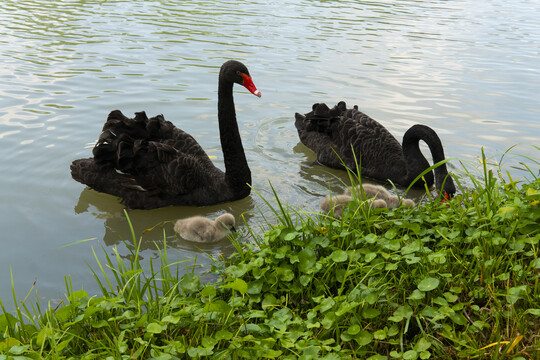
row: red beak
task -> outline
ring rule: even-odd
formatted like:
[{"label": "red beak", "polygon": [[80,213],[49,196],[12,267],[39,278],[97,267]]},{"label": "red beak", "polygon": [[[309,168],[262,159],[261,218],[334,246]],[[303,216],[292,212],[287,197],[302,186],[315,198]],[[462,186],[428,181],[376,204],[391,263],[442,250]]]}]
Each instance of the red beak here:
[{"label": "red beak", "polygon": [[446,202],[450,201],[451,197],[446,191],[443,191],[443,197],[442,202]]},{"label": "red beak", "polygon": [[243,73],[239,74],[242,76],[243,80],[243,81],[242,85],[249,91],[256,96],[261,97],[261,92],[257,89],[252,80],[251,77]]}]

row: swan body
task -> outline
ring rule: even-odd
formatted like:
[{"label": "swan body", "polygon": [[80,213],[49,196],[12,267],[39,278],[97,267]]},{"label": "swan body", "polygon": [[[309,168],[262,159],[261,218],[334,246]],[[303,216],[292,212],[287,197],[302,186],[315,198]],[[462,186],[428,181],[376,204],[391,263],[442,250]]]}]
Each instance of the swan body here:
[{"label": "swan body", "polygon": [[217,218],[215,221],[201,216],[196,216],[179,220],[174,224],[174,229],[183,239],[200,243],[214,243],[224,238],[231,231],[235,231],[234,227],[235,225],[235,219],[233,215],[229,213],[225,213]]},{"label": "swan body", "polygon": [[[324,104],[314,104],[311,112],[304,115],[295,113],[295,125],[302,143],[316,153],[318,162],[329,167],[341,169],[345,166],[354,171],[360,171],[361,175],[381,181],[389,180],[398,185],[409,186],[420,173],[431,166],[421,152],[419,146],[419,141],[423,140],[429,147],[435,163],[445,159],[442,144],[435,131],[424,125],[414,125],[404,134],[402,146],[396,139],[385,127],[367,115],[359,111],[356,105],[353,109],[347,109],[345,102],[340,102],[334,108],[330,109]],[[452,196],[456,190],[452,179],[448,174],[446,163],[435,168],[435,177],[431,171],[423,175],[427,186],[431,186],[434,182],[437,189],[442,190]],[[421,179],[414,184],[415,187],[423,187],[424,183]],[[361,169],[356,168],[356,163],[360,164]]]},{"label": "swan body", "polygon": [[233,95],[233,84],[237,83],[247,88],[250,92],[259,97],[260,93],[256,88],[245,65],[238,61],[230,60],[223,64],[220,70],[218,88],[218,118],[221,144],[225,163],[225,172],[216,167],[202,148],[193,137],[175,126],[161,115],[150,118],[143,112],[137,113],[133,119],[126,117],[118,109],[110,113],[99,138],[93,150],[93,158],[75,160],[71,165],[71,174],[74,179],[98,191],[118,196],[127,207],[137,209],[150,209],[175,205],[187,205],[202,206],[237,200],[248,196],[250,192],[251,174],[245,155],[237,123]]}]

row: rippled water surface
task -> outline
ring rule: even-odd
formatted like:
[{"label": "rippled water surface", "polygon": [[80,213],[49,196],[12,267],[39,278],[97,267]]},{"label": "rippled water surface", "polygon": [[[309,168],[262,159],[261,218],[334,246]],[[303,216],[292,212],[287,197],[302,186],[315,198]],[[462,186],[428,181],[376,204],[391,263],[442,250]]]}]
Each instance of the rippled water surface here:
[{"label": "rippled water surface", "polygon": [[[75,158],[88,157],[109,111],[120,108],[127,115],[144,109],[149,115],[161,114],[195,137],[221,167],[222,156],[217,125],[217,76],[221,63],[231,58],[242,60],[249,68],[255,83],[264,96],[259,99],[236,87],[235,99],[239,124],[255,188],[270,199],[270,181],[284,203],[316,211],[319,200],[330,189],[339,190],[345,174],[312,164],[316,157],[299,142],[294,125],[294,112],[307,112],[314,102],[358,104],[361,109],[385,125],[398,139],[414,122],[430,125],[441,135],[447,156],[473,162],[483,148],[489,156],[497,156],[516,143],[540,144],[540,3],[529,1],[272,1],[37,1],[3,0],[0,4],[0,219],[3,249],[0,253],[0,297],[7,303],[11,293],[9,273],[11,267],[17,291],[24,296],[37,277],[37,290],[42,299],[59,299],[64,292],[63,275],[72,275],[74,286],[96,291],[85,262],[94,263],[92,251],[101,242],[109,253],[116,244],[122,256],[129,254],[121,239],[131,238],[119,199],[90,190],[70,178],[69,165]],[[254,227],[269,211],[256,193],[247,198],[233,203],[202,208],[184,207],[129,212],[138,235],[159,222],[197,214],[214,216],[226,210],[238,215],[247,211],[246,218]],[[197,258],[200,264],[208,263],[206,254],[229,253],[234,249],[227,241],[201,248],[173,237],[172,223],[144,235],[144,257],[155,256],[152,242],[163,238],[163,228],[179,258]],[[538,156],[538,150],[522,144],[515,151],[526,156]],[[504,161],[516,163],[526,159],[507,156]],[[68,247],[62,246],[89,238],[97,239]],[[451,168],[457,172],[460,163],[454,160]]]}]

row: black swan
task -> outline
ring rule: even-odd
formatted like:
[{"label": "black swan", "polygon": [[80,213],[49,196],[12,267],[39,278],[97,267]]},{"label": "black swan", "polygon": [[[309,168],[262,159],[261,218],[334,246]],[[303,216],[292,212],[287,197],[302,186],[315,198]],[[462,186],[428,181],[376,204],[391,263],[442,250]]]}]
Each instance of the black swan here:
[{"label": "black swan", "polygon": [[[442,144],[435,131],[424,125],[415,125],[406,131],[403,138],[403,147],[386,128],[376,121],[358,110],[357,105],[352,109],[348,109],[343,101],[337,104],[334,108],[330,109],[324,104],[314,104],[311,112],[304,115],[295,113],[295,125],[302,143],[316,153],[318,162],[329,167],[340,169],[344,168],[342,161],[349,168],[356,172],[355,155],[361,168],[361,175],[382,181],[390,180],[397,185],[409,186],[416,177],[430,166],[428,162],[421,152],[419,146],[420,139],[426,142],[431,152],[435,163],[445,159]],[[436,188],[445,192],[445,196],[453,195],[456,190],[453,180],[448,174],[446,163],[435,169],[435,184]],[[424,176],[427,186],[433,185],[434,177],[432,172],[428,172]],[[412,186],[419,187],[424,187],[423,181],[419,180]]]},{"label": "black swan", "polygon": [[233,84],[237,83],[244,86],[253,94],[260,98],[261,94],[256,88],[245,65],[238,61],[230,60],[222,65],[219,75],[218,92],[218,115],[221,144],[224,158],[225,172],[215,167],[209,157],[192,136],[176,127],[160,115],[149,119],[144,112],[137,113],[134,119],[127,118],[118,110],[112,111],[109,115],[102,132],[93,150],[93,158],[75,160],[71,165],[71,174],[75,180],[85,184],[98,191],[121,197],[123,204],[132,209],[150,209],[174,205],[185,205],[202,206],[237,200],[250,195],[251,173],[245,155],[237,123],[233,95]]},{"label": "black swan", "polygon": [[195,242],[204,243],[213,243],[222,239],[231,231],[235,231],[235,219],[233,215],[229,213],[226,213],[219,216],[215,221],[201,216],[195,216],[188,218],[178,220],[174,225],[174,229],[183,239]]}]

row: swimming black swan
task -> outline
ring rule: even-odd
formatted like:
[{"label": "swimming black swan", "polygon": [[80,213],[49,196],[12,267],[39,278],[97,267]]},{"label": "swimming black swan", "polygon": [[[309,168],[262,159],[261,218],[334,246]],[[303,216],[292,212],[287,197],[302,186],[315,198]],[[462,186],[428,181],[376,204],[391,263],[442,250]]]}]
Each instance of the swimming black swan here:
[{"label": "swimming black swan", "polygon": [[[435,163],[445,159],[442,144],[435,131],[425,125],[415,125],[408,129],[403,138],[403,146],[394,138],[386,128],[376,121],[358,110],[357,105],[352,109],[347,109],[345,102],[339,102],[334,108],[330,109],[324,104],[314,104],[311,112],[304,115],[295,113],[295,123],[301,142],[316,153],[318,162],[329,167],[343,169],[342,160],[349,169],[356,170],[355,154],[361,167],[361,175],[367,177],[383,181],[390,180],[394,183],[403,186],[409,186],[416,177],[430,166],[428,162],[419,149],[419,141],[423,140],[429,147]],[[448,174],[446,163],[435,169],[435,184],[437,189],[442,189],[449,195],[453,195],[456,190],[452,179]],[[434,179],[432,171],[423,176],[428,186],[433,185]],[[423,180],[415,182],[414,187],[424,187]]]},{"label": "swimming black swan", "polygon": [[226,213],[219,216],[215,221],[201,216],[195,216],[178,220],[174,226],[174,230],[184,239],[195,242],[204,243],[213,243],[222,239],[231,231],[235,231],[235,219],[233,215],[229,213]]},{"label": "swimming black swan", "polygon": [[256,88],[245,65],[238,61],[230,60],[222,65],[219,75],[218,92],[218,115],[220,136],[225,166],[225,172],[215,167],[209,157],[192,136],[179,129],[160,115],[149,119],[144,112],[137,113],[134,119],[127,118],[118,110],[112,111],[109,115],[102,132],[93,150],[93,158],[75,160],[71,165],[71,174],[74,179],[98,191],[121,197],[123,204],[132,209],[150,209],[174,205],[189,205],[202,206],[236,200],[248,196],[250,192],[251,174],[245,155],[237,123],[233,95],[233,84],[238,82],[259,98],[261,94]]}]

